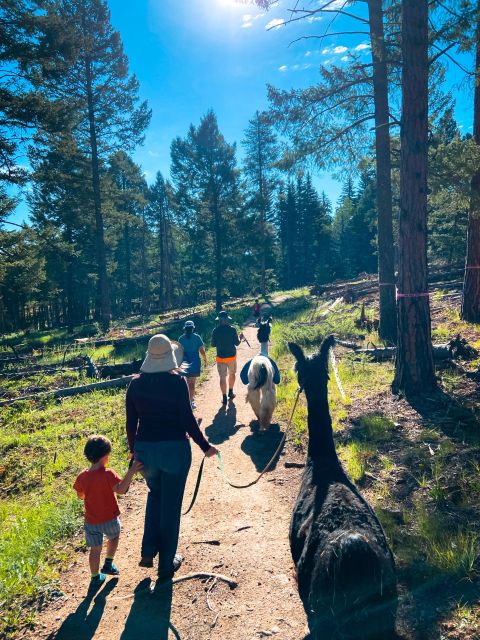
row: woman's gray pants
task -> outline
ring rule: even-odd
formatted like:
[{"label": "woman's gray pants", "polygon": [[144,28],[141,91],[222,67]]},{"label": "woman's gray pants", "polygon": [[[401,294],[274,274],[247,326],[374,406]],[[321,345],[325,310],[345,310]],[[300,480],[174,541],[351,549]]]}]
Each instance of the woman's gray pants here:
[{"label": "woman's gray pants", "polygon": [[154,557],[159,554],[158,574],[164,575],[173,574],[173,562],[178,543],[182,503],[186,479],[190,468],[192,455],[189,441],[185,439],[180,441],[136,442],[134,449],[134,457],[142,462],[144,466],[143,473],[149,490],[146,507],[144,530],[141,551],[142,557]]}]

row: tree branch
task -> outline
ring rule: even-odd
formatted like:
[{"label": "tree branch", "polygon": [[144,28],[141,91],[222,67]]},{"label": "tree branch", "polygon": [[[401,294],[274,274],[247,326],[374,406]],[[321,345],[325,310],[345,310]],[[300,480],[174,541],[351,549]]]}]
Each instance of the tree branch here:
[{"label": "tree branch", "polygon": [[[467,75],[471,76],[475,76],[475,72],[470,71],[464,67],[454,58],[449,54],[443,51],[442,51],[441,55],[445,55],[448,59],[456,65],[461,71]],[[440,50],[439,46],[433,43],[432,42],[432,47],[436,48],[436,49]]]},{"label": "tree branch", "polygon": [[316,36],[312,35],[308,36],[302,36],[292,41],[289,45],[290,46],[295,43],[301,40],[308,39],[318,39],[322,40],[327,37],[337,36],[342,35],[365,35],[370,36],[369,32],[357,31],[350,31],[346,32],[342,32],[326,33],[320,36],[320,35]]}]

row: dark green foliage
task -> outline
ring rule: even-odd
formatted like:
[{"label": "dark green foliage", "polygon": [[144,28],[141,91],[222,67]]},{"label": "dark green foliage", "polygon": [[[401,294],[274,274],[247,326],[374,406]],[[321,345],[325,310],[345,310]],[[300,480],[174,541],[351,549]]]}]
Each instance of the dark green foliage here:
[{"label": "dark green foliage", "polygon": [[331,225],[331,204],[323,192],[320,198],[312,184],[311,176],[307,173],[306,177],[299,174],[296,183],[288,182],[287,191],[281,190],[278,198],[277,209],[277,216],[281,249],[282,286],[291,287],[303,284],[328,281],[332,274]]},{"label": "dark green foliage", "polygon": [[361,173],[359,184],[356,193],[350,178],[345,183],[332,226],[334,262],[334,277],[351,278],[363,272],[373,273],[377,270],[376,244],[376,183],[374,169],[368,165]]},{"label": "dark green foliage", "polygon": [[239,294],[238,281],[239,266],[238,259],[242,247],[247,247],[247,224],[242,225],[243,211],[234,146],[227,143],[219,130],[215,114],[210,110],[197,127],[192,124],[186,138],[175,138],[171,146],[172,164],[171,173],[176,192],[176,220],[185,235],[186,251],[181,267],[184,274],[183,285],[185,294],[195,293],[201,297],[214,298],[219,309],[225,294]]}]

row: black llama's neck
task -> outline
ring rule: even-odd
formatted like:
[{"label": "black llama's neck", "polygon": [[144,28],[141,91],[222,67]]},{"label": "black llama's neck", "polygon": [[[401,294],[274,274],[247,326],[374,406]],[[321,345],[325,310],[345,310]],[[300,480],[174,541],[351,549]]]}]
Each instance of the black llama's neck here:
[{"label": "black llama's neck", "polygon": [[327,393],[319,395],[307,393],[308,419],[309,442],[308,449],[308,454],[310,458],[315,459],[329,460],[338,462],[333,436],[332,423],[329,408]]}]

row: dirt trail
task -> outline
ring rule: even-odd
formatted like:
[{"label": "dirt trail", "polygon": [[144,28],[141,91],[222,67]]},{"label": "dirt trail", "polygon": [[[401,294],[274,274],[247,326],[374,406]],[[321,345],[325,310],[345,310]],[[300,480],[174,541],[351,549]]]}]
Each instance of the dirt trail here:
[{"label": "dirt trail", "polygon": [[[62,575],[61,588],[64,595],[52,603],[39,615],[36,628],[24,636],[38,639],[97,640],[171,640],[251,640],[263,637],[272,637],[284,640],[302,640],[306,631],[305,615],[297,593],[288,543],[288,526],[301,472],[297,469],[285,469],[282,457],[276,466],[258,484],[248,489],[236,490],[227,486],[218,472],[216,459],[207,460],[199,496],[195,507],[182,521],[179,550],[186,558],[178,575],[199,571],[217,572],[234,578],[239,584],[233,591],[223,583],[206,585],[198,580],[173,585],[173,595],[165,587],[152,593],[156,572],[138,568],[146,491],[143,481],[135,483],[121,503],[123,532],[116,561],[121,571],[120,579],[111,578],[93,600],[85,599],[89,578],[86,553],[79,552],[72,566]],[[248,482],[265,465],[280,440],[281,430],[274,424],[267,434],[260,436],[253,431],[253,413],[245,401],[245,388],[237,379],[235,400],[225,408],[221,405],[216,370],[213,366],[197,397],[197,414],[210,441],[221,449],[227,474],[233,482]],[[245,334],[253,348],[243,343],[239,349],[239,368],[257,352],[256,329],[247,326]],[[201,451],[192,443],[193,461],[183,505],[189,504],[201,457]]]}]

